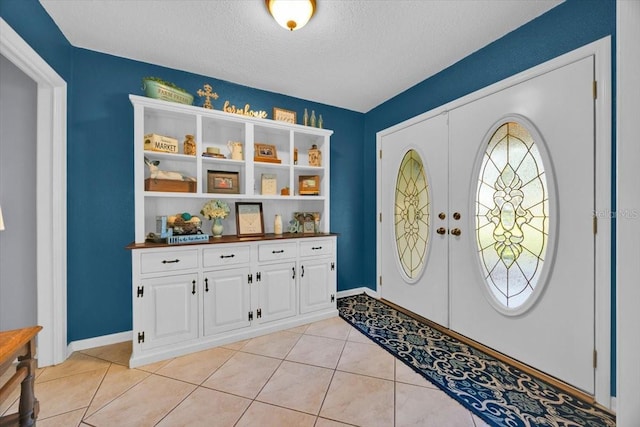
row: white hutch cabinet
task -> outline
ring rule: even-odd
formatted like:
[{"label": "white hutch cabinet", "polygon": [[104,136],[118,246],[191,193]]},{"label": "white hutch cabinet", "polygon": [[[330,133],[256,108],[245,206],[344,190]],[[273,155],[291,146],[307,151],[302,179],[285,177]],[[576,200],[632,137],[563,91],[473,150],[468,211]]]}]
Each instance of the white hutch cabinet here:
[{"label": "white hutch cabinet", "polygon": [[[330,317],[336,316],[336,235],[330,233],[329,186],[330,168],[329,147],[332,131],[250,117],[130,95],[134,110],[134,135],[135,241],[128,246],[132,254],[133,346],[130,368]],[[185,212],[198,216],[203,204],[212,199],[226,200],[232,211],[224,221],[224,237],[203,242],[175,245],[146,242],[147,233],[156,231],[156,217],[175,215]],[[191,192],[145,191],[145,179],[150,177],[144,160],[158,161],[160,170],[178,172],[196,179]],[[248,201],[262,203],[266,235],[257,237],[237,237],[234,203]],[[208,171],[237,174],[238,193],[209,193]],[[314,233],[288,233],[289,221],[299,212],[320,214]],[[179,140],[177,153],[144,150],[144,135],[155,134]],[[243,160],[202,156],[212,146],[221,153],[229,154],[229,141],[243,143]],[[279,163],[254,162],[255,143],[275,146]],[[318,176],[319,195],[300,195],[299,176]],[[276,180],[277,194],[261,195],[261,182],[264,174]],[[313,144],[323,153],[321,166],[309,166],[308,153]],[[185,135],[193,135],[196,142],[196,155],[182,154]],[[273,235],[275,214],[282,216],[284,235]],[[209,232],[212,222],[203,219],[202,231]],[[280,195],[280,189],[288,187],[290,195]]]}]

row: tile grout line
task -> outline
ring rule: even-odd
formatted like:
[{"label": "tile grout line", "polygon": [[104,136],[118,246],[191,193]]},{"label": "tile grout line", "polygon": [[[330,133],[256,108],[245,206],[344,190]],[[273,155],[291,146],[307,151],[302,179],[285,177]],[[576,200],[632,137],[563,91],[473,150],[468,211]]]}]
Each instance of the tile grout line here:
[{"label": "tile grout line", "polygon": [[[96,408],[89,416],[88,412],[114,366],[128,367],[120,363],[103,358],[80,352],[83,356],[109,363],[104,372],[86,407],[78,408],[48,417],[51,418],[83,409],[84,411],[79,421],[79,424],[92,425],[85,420],[111,404],[127,392],[149,378],[160,377],[180,382],[194,387],[195,388],[176,404],[153,425],[160,423],[173,412],[200,388],[211,390],[227,395],[246,399],[250,402],[234,424],[235,425],[242,419],[254,402],[315,417],[314,426],[321,418],[329,420],[333,418],[321,417],[320,414],[337,371],[354,374],[350,372],[339,370],[338,366],[347,346],[350,341],[351,331],[356,329],[350,325],[350,329],[344,338],[340,339],[333,336],[317,335],[313,333],[306,333],[306,329],[301,333],[296,333],[298,337],[283,357],[277,357],[243,351],[244,345],[239,349],[223,348],[230,351],[230,355],[203,380],[198,383],[195,383],[163,374],[157,373],[161,368],[155,371],[133,368],[145,374],[144,378],[139,380],[101,406]],[[258,400],[259,395],[273,378],[275,374],[282,366],[285,361],[311,367],[332,370],[331,377],[329,381],[317,414],[307,412]],[[239,353],[268,358],[280,361],[274,370],[253,398],[249,398],[202,385],[217,372],[231,359]],[[311,337],[327,339],[342,342],[341,349],[333,368],[302,361],[286,360],[293,350],[301,341],[304,335]],[[77,374],[60,376],[60,378],[66,378]],[[368,377],[380,379],[369,375],[357,374]],[[44,373],[47,368],[43,368],[40,374]],[[44,382],[52,381],[59,378],[55,378]],[[394,379],[395,377],[395,365],[394,367]],[[334,420],[338,423],[343,421]]]},{"label": "tile grout line", "polygon": [[394,376],[393,374],[394,382],[394,386],[393,391],[394,389],[393,404],[393,411],[394,427],[397,425],[397,372],[397,360],[394,356]]},{"label": "tile grout line", "polygon": [[[266,385],[272,379],[274,374],[279,369],[286,357],[291,351],[299,341],[304,334],[299,334],[299,337],[293,345],[285,355],[284,358],[280,359],[279,358],[280,362],[260,389],[256,394],[251,400],[251,403],[247,406],[238,419],[234,424],[235,427],[238,422],[242,419],[254,402],[258,402],[263,404],[267,404],[267,403],[256,400]],[[284,409],[290,409],[289,407]],[[271,358],[278,359],[273,357]],[[251,354],[253,353],[248,353]],[[272,405],[275,406],[277,405]]]},{"label": "tile grout line", "polygon": [[[222,347],[218,347],[232,352],[230,356],[219,366],[212,371],[204,380],[197,384],[177,378],[155,372],[150,374],[150,376],[155,376],[169,379],[191,385],[196,387],[189,393],[179,402],[170,410],[157,421],[154,425],[155,426],[159,424],[200,388],[202,388],[222,393],[226,393],[219,390],[209,388],[202,385],[216,372],[230,360],[233,356],[240,351]],[[167,366],[170,362],[163,366],[163,368]],[[172,361],[177,359],[175,357]]]},{"label": "tile grout line", "polygon": [[113,364],[114,363],[110,363],[108,367],[105,371],[101,379],[93,393],[92,397],[90,399],[88,404],[84,410],[84,412],[81,418],[81,422],[83,422],[92,403],[101,387]]},{"label": "tile grout line", "polygon": [[336,362],[335,368],[333,370],[332,375],[330,380],[319,408],[318,413],[315,424],[317,424],[317,422],[327,397],[329,391],[333,382],[337,368],[339,364],[340,359],[341,359],[347,344],[349,334],[347,334],[347,338],[343,342],[342,348]]},{"label": "tile grout line", "polygon": [[[133,384],[98,408],[87,417],[87,413],[97,394],[111,368],[115,363],[115,365],[124,366],[113,362],[107,371],[100,384],[98,388],[94,394],[89,405],[88,405],[84,415],[83,414],[82,422],[86,422],[85,419],[95,414],[109,405],[129,391],[153,375],[155,374],[150,372],[140,370],[136,368],[132,368],[148,375]],[[126,369],[131,369],[130,367]]]}]

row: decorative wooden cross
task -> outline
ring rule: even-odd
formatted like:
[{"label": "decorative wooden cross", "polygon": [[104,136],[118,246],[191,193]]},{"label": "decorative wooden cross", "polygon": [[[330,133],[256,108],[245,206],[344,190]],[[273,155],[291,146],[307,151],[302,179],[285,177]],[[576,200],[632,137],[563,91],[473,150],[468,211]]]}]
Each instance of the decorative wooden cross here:
[{"label": "decorative wooden cross", "polygon": [[218,97],[219,97],[217,93],[213,92],[212,91],[212,86],[208,84],[206,84],[202,87],[204,87],[204,92],[201,88],[197,92],[198,96],[203,97],[204,95],[205,99],[205,102],[203,106],[204,108],[213,109],[214,109],[211,103],[210,98],[216,99],[217,101]]}]

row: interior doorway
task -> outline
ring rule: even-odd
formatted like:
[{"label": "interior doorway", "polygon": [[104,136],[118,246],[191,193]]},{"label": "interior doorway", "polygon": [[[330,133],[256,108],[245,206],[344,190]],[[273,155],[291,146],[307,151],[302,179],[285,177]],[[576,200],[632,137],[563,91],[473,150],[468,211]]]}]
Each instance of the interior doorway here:
[{"label": "interior doorway", "polygon": [[66,287],[67,276],[66,271],[67,258],[66,253],[67,232],[66,209],[66,123],[67,117],[66,82],[0,17],[0,54],[37,83],[36,144],[36,158],[33,166],[37,169],[36,188],[37,212],[47,212],[47,215],[38,215],[36,221],[37,246],[35,267],[37,272],[37,323],[44,327],[38,336],[38,366],[46,366],[60,363],[67,358]]}]

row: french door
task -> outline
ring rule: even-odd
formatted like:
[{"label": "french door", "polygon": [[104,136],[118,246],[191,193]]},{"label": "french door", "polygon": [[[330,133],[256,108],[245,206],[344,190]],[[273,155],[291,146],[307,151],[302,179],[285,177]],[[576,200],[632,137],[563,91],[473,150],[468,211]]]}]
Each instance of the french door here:
[{"label": "french door", "polygon": [[[594,394],[594,299],[595,281],[593,216],[595,207],[594,176],[594,138],[593,57],[588,57],[461,107],[450,112],[450,142],[452,152],[459,153],[450,158],[450,187],[451,207],[460,212],[464,219],[461,235],[450,239],[450,284],[451,300],[450,325],[452,329],[561,379],[589,393]],[[519,122],[520,116],[536,142],[541,162],[537,166],[536,175],[546,179],[546,193],[538,195],[548,200],[547,219],[522,226],[520,233],[541,233],[547,240],[544,253],[523,245],[512,254],[496,255],[495,244],[493,257],[479,257],[479,229],[492,214],[483,211],[485,218],[478,218],[476,202],[481,160],[486,154],[487,137],[501,122]],[[487,270],[500,267],[505,282],[517,274],[525,277],[519,282],[525,282],[534,276],[526,269],[540,271],[533,290],[524,303],[526,309],[511,308],[494,297],[493,285]],[[494,170],[502,172],[513,165],[510,176],[521,176],[519,185],[496,176],[511,193],[532,191],[542,186],[524,170],[534,161],[517,159],[510,161],[496,158]],[[534,197],[529,204],[520,206],[523,213],[514,215],[517,222],[529,215],[540,215],[535,212],[541,202]],[[494,183],[493,194],[506,191]],[[520,284],[516,282],[514,291],[518,293]],[[509,269],[504,268],[505,263],[511,263]]]},{"label": "french door", "polygon": [[[587,57],[450,110],[447,115],[435,116],[381,136],[382,158],[380,162],[380,202],[382,217],[380,229],[380,292],[382,297],[590,393],[594,393],[594,338],[595,242],[593,228],[595,197],[594,144],[594,57]],[[423,170],[428,190],[428,203],[419,201],[420,213],[407,204],[406,187],[402,168],[407,158]],[[424,241],[424,254],[409,257],[411,265],[424,262],[416,273],[406,262],[407,249],[414,250]],[[415,230],[414,240],[403,240],[405,230]]]},{"label": "french door", "polygon": [[446,233],[448,204],[447,161],[448,153],[447,116],[441,115],[399,130],[384,137],[381,144],[382,156],[381,173],[384,178],[381,184],[381,200],[383,224],[382,235],[383,247],[388,253],[381,257],[383,284],[380,295],[384,298],[444,326],[448,326],[448,238]]}]

